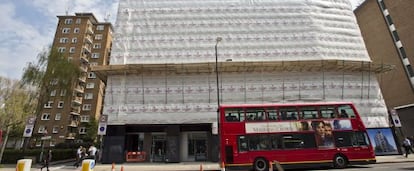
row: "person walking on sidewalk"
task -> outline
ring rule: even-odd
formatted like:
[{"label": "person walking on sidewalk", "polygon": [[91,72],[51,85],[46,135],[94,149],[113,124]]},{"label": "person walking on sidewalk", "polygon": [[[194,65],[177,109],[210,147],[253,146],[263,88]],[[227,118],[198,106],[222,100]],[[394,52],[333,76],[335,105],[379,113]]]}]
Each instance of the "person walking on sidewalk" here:
[{"label": "person walking on sidewalk", "polygon": [[412,152],[414,153],[414,152],[411,146],[411,142],[409,138],[407,137],[406,137],[403,142],[403,146],[405,151],[405,157],[407,158],[409,153]]},{"label": "person walking on sidewalk", "polygon": [[48,150],[48,151],[44,157],[43,158],[44,162],[43,160],[43,164],[41,168],[40,167],[40,171],[42,171],[43,168],[45,168],[48,170],[46,171],[50,171],[49,169],[49,165],[52,159],[52,150]]}]

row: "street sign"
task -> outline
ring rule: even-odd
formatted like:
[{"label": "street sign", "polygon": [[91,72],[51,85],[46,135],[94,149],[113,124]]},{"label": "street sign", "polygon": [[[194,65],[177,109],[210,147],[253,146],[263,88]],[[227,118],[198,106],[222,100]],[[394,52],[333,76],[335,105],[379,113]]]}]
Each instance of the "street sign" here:
[{"label": "street sign", "polygon": [[108,116],[108,115],[101,115],[100,119],[99,120],[98,131],[98,135],[106,135],[107,126]]},{"label": "street sign", "polygon": [[33,131],[36,118],[32,116],[33,117],[28,117],[28,119],[26,121],[26,125],[24,130],[23,137],[26,137],[27,138],[32,136]]},{"label": "street sign", "polygon": [[402,127],[402,125],[399,118],[397,111],[394,109],[392,110],[391,111],[391,116],[393,123],[395,127]]}]

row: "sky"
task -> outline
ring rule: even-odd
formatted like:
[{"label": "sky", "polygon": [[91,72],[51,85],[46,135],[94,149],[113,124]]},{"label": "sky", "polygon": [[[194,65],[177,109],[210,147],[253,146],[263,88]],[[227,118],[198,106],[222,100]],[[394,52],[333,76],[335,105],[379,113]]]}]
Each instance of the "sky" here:
[{"label": "sky", "polygon": [[[0,4],[0,23],[4,23],[0,28],[0,76],[12,79],[21,79],[25,67],[31,62],[36,62],[38,54],[49,47],[52,43],[58,20],[56,16],[63,15],[73,15],[78,12],[92,12],[100,22],[104,22],[106,17],[110,23],[115,23],[119,0],[3,0]],[[354,8],[364,0],[350,0]]]}]

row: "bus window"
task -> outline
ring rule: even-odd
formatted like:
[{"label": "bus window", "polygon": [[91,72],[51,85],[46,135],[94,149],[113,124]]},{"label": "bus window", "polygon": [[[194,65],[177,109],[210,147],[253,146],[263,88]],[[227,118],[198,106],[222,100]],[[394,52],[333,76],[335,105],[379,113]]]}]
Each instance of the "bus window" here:
[{"label": "bus window", "polygon": [[320,111],[322,118],[336,118],[336,116],[335,107],[333,106],[321,106],[320,109]]},{"label": "bus window", "polygon": [[268,119],[271,120],[278,120],[277,110],[275,109],[269,108],[271,109],[267,109],[266,111],[268,115]]},{"label": "bus window", "polygon": [[316,108],[314,107],[300,107],[299,112],[302,120],[303,119],[315,119],[319,118],[318,116],[318,112]]},{"label": "bus window", "polygon": [[266,120],[265,111],[263,108],[250,108],[246,109],[246,117],[247,119],[245,120],[252,121],[262,121]]},{"label": "bus window", "polygon": [[339,104],[338,109],[339,118],[355,118],[355,114],[351,106],[349,105],[340,105]]},{"label": "bus window", "polygon": [[283,147],[286,149],[308,148],[315,148],[316,146],[315,138],[313,133],[305,133],[301,134],[297,134],[283,135],[282,140],[283,138]]},{"label": "bus window", "polygon": [[281,108],[279,109],[281,113],[280,112],[281,120],[298,120],[298,113],[296,109],[297,108],[292,108],[291,106],[290,108],[284,107],[286,108]]},{"label": "bus window", "polygon": [[248,141],[245,136],[240,136],[239,139],[239,143],[238,141],[239,147],[239,152],[242,152],[250,150],[248,148]]},{"label": "bus window", "polygon": [[225,114],[225,120],[228,122],[237,122],[241,121],[240,118],[240,112],[236,109],[226,109]]}]

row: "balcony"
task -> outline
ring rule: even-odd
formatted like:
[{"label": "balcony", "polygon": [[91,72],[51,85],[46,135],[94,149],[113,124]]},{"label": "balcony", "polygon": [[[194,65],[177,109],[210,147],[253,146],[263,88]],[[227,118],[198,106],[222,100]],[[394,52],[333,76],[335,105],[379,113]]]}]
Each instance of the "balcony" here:
[{"label": "balcony", "polygon": [[87,29],[87,33],[90,34],[94,34],[94,32],[91,26],[90,25]]},{"label": "balcony", "polygon": [[71,139],[71,140],[75,139],[76,135],[76,133],[68,133],[66,137],[66,139]]},{"label": "balcony", "polygon": [[79,123],[80,122],[76,120],[72,120],[72,122],[71,120],[68,126],[74,128],[78,127]]},{"label": "balcony", "polygon": [[92,44],[93,43],[92,38],[92,36],[88,35],[86,36],[85,37],[85,42],[90,43],[88,44]]},{"label": "balcony", "polygon": [[90,54],[91,52],[91,45],[86,44],[82,46],[83,50],[84,53],[85,51],[85,54]]},{"label": "balcony", "polygon": [[86,66],[81,66],[79,67],[82,72],[88,72],[88,67]]},{"label": "balcony", "polygon": [[81,111],[80,108],[81,107],[72,107],[71,112],[70,110],[70,114],[75,116],[79,116]]},{"label": "balcony", "polygon": [[82,103],[82,97],[75,96],[74,98],[73,96],[72,102],[74,106],[80,106]]},{"label": "balcony", "polygon": [[75,91],[78,93],[84,94],[82,93],[84,93],[84,89],[86,89],[82,86],[79,85],[75,87],[74,90]]}]

